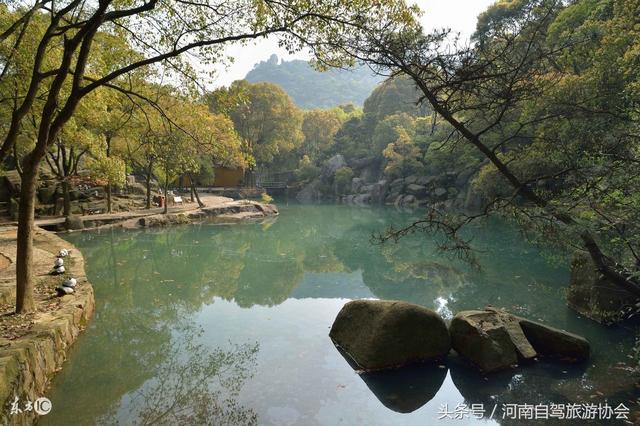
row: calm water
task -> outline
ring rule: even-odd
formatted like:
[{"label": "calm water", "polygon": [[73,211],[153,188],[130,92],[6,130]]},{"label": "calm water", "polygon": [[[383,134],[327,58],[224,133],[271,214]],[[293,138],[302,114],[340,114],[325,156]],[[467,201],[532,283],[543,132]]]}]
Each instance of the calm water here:
[{"label": "calm water", "polygon": [[[344,206],[281,205],[281,216],[263,224],[224,225],[201,224],[150,231],[107,230],[66,236],[83,251],[96,296],[96,315],[72,350],[63,370],[55,378],[50,395],[54,410],[39,423],[57,425],[122,424],[201,424],[338,425],[525,424],[502,418],[502,403],[551,403],[588,402],[618,404],[639,397],[636,385],[627,368],[638,326],[606,328],[581,318],[564,306],[564,290],[570,274],[564,265],[550,263],[539,249],[525,243],[513,228],[496,222],[486,223],[473,231],[482,269],[477,270],[436,252],[436,242],[424,235],[410,237],[397,244],[371,245],[369,236],[391,224],[405,224],[413,215],[389,209],[372,209]],[[438,310],[446,319],[461,310],[493,305],[584,335],[592,342],[593,356],[589,363],[578,367],[540,363],[485,378],[452,357],[447,365],[422,367],[375,375],[358,375],[334,348],[327,334],[334,318],[344,303],[353,298],[402,299]],[[450,411],[461,404],[485,404],[485,420],[437,420],[445,403]],[[487,420],[497,403],[494,420]]]}]

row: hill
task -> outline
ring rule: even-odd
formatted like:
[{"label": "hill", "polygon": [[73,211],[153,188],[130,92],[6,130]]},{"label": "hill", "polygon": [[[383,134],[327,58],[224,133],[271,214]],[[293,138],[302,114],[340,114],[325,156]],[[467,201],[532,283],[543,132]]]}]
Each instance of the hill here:
[{"label": "hill", "polygon": [[322,108],[328,108],[351,103],[361,106],[372,91],[383,79],[374,75],[367,67],[360,67],[353,70],[330,70],[326,72],[320,72],[312,68],[308,62],[302,60],[280,61],[277,55],[272,55],[270,59],[259,63],[244,78],[251,83],[262,82],[270,82],[280,85],[294,100],[299,107],[307,109]]}]

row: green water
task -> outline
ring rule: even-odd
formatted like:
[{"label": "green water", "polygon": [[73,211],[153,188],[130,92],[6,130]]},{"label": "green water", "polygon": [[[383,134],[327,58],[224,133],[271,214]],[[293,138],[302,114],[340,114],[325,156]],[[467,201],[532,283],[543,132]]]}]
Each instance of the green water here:
[{"label": "green water", "polygon": [[[398,244],[372,245],[369,236],[391,224],[405,224],[415,213],[332,205],[281,205],[281,215],[275,220],[259,224],[225,225],[201,224],[147,231],[110,230],[72,234],[65,237],[82,250],[96,297],[96,313],[88,329],[75,344],[62,371],[56,377],[49,395],[54,410],[39,423],[57,425],[114,424],[193,424],[338,425],[524,424],[520,421],[502,419],[502,403],[626,403],[640,396],[627,369],[638,325],[606,328],[579,317],[565,306],[564,293],[569,274],[564,262],[550,263],[540,250],[524,242],[516,230],[498,222],[486,223],[470,231],[479,249],[480,271],[438,253],[435,240],[423,235],[411,236]],[[539,363],[485,378],[452,356],[447,365],[418,367],[379,375],[358,375],[337,352],[327,334],[334,318],[344,303],[353,298],[403,299],[437,310],[447,319],[456,312],[489,304],[584,335],[592,343],[593,357],[585,366]],[[451,410],[461,404],[484,404],[486,419],[438,420],[443,404]],[[493,420],[487,420],[494,405],[498,406]]]}]

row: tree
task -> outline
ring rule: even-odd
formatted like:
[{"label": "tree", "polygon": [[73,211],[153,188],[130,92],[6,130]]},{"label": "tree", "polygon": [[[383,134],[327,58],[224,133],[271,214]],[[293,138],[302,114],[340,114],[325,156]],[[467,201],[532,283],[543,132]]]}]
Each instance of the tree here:
[{"label": "tree", "polygon": [[287,154],[292,152],[301,145],[304,136],[301,130],[303,115],[283,89],[271,83],[261,83],[251,84],[245,81],[236,81],[230,91],[245,94],[246,98],[241,98],[230,111],[229,114],[235,125],[236,129],[242,138],[247,141],[250,153],[255,157],[257,164],[261,166],[270,165],[277,159],[282,160]]},{"label": "tree", "polygon": [[[634,1],[599,2],[602,8],[585,7],[586,0],[568,3],[550,0],[500,1],[482,17],[473,46],[451,49],[446,31],[426,35],[413,31],[380,36],[370,32],[366,42],[358,42],[352,53],[384,69],[407,75],[420,91],[421,97],[452,129],[449,141],[468,144],[479,151],[512,190],[510,196],[491,199],[480,214],[444,220],[433,214],[409,228],[392,232],[389,237],[396,238],[415,228],[426,230],[441,229],[454,239],[457,247],[468,248],[467,242],[458,238],[458,230],[468,222],[491,212],[511,212],[542,232],[562,232],[567,241],[578,241],[605,278],[639,296],[636,241],[626,236],[616,218],[635,208],[632,196],[626,208],[616,202],[616,210],[602,214],[612,195],[638,193],[636,174],[630,171],[637,162],[638,139],[633,118],[637,116],[637,73],[624,74],[610,64],[614,56],[624,69],[634,61],[629,53],[637,49],[637,29],[631,17],[636,7]],[[619,249],[627,253],[614,259],[604,252],[611,242],[611,235],[620,238]],[[553,37],[567,21],[584,23],[559,37]],[[545,158],[548,174],[533,166],[536,158]],[[596,40],[608,48],[594,51],[587,47]],[[580,139],[593,130],[599,139]],[[593,72],[584,72],[585,65]],[[578,138],[571,136],[578,130]]]},{"label": "tree", "polygon": [[[194,78],[187,63],[180,60],[180,54],[190,51],[210,62],[221,59],[225,45],[232,42],[242,42],[275,34],[281,36],[282,44],[292,52],[309,44],[320,61],[344,62],[344,54],[339,48],[347,37],[353,37],[367,28],[385,29],[394,26],[411,24],[413,10],[406,8],[401,1],[380,2],[376,0],[317,2],[290,0],[285,2],[266,0],[249,1],[207,0],[203,2],[174,1],[166,2],[157,0],[120,2],[109,0],[87,3],[80,0],[68,0],[54,3],[49,0],[43,0],[28,10],[15,10],[1,31],[4,39],[19,45],[20,34],[31,33],[30,18],[36,15],[44,17],[43,32],[36,32],[36,47],[25,55],[33,59],[28,71],[19,76],[29,83],[24,93],[10,98],[11,119],[0,149],[0,161],[4,161],[12,151],[25,118],[32,108],[37,108],[39,123],[35,147],[24,157],[19,212],[17,259],[17,312],[32,311],[35,307],[33,296],[32,254],[35,193],[40,163],[64,126],[72,117],[80,101],[98,88],[107,87],[135,96],[134,91],[127,87],[127,78],[132,72],[145,67],[162,65],[167,74]],[[87,66],[101,48],[108,52],[109,46],[101,41],[98,34],[108,34],[128,42],[135,55],[105,55],[107,67],[103,69]],[[45,67],[51,46],[60,46],[61,53],[54,66]],[[8,54],[5,58],[5,68],[10,70],[15,64]],[[41,107],[36,101],[40,95],[44,100]]]},{"label": "tree", "polygon": [[335,140],[335,135],[342,125],[342,121],[339,116],[337,111],[333,110],[312,110],[304,113],[302,125],[302,132],[304,135],[304,142],[301,149],[304,155],[309,156],[313,161],[317,161],[321,155],[326,153],[331,147]]},{"label": "tree", "polygon": [[397,127],[396,130],[397,137],[396,141],[388,145],[383,152],[384,156],[387,161],[387,164],[384,170],[385,174],[391,177],[405,177],[413,174],[417,174],[424,170],[424,166],[421,160],[423,154],[415,144],[407,131],[401,127]]}]

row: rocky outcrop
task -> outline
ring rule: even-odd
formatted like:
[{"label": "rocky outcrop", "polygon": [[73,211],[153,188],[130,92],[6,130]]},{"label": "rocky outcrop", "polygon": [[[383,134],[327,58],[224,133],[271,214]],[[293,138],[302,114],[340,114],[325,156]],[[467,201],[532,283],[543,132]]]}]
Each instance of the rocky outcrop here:
[{"label": "rocky outcrop", "polygon": [[344,158],[341,154],[337,154],[326,161],[321,170],[320,177],[324,181],[331,179],[340,168],[348,166]]},{"label": "rocky outcrop", "polygon": [[422,176],[412,175],[405,178],[399,178],[389,182],[384,180],[368,183],[362,176],[353,178],[351,186],[351,194],[340,196],[340,201],[344,203],[367,204],[382,204],[393,205],[397,207],[419,207],[429,205],[451,208],[463,208],[467,199],[467,193],[456,186],[458,181],[470,179],[471,175],[467,170],[462,178],[455,173],[447,173],[436,176]]},{"label": "rocky outcrop", "polygon": [[572,309],[588,318],[604,324],[611,324],[624,320],[630,312],[639,310],[640,306],[637,296],[621,288],[602,276],[587,253],[578,252],[574,256],[571,266],[571,275],[569,287],[567,294],[567,304]]},{"label": "rocky outcrop", "polygon": [[451,337],[452,347],[461,355],[483,372],[491,372],[509,368],[523,361],[527,361],[539,356],[558,359],[571,362],[579,362],[589,358],[589,344],[585,339],[579,336],[509,314],[505,311],[487,307],[484,311],[464,311],[457,314],[451,322],[449,330]]},{"label": "rocky outcrop", "polygon": [[301,202],[310,202],[332,197],[334,192],[333,186],[335,173],[343,167],[347,167],[347,163],[342,155],[338,154],[326,161],[321,169],[319,177],[303,186],[296,196],[296,199]]},{"label": "rocky outcrop", "polygon": [[445,324],[437,313],[423,307],[405,302],[394,301],[358,300],[347,303],[338,314],[329,333],[334,343],[363,370],[377,370],[407,365],[418,362],[444,358],[451,348],[449,333]]}]

